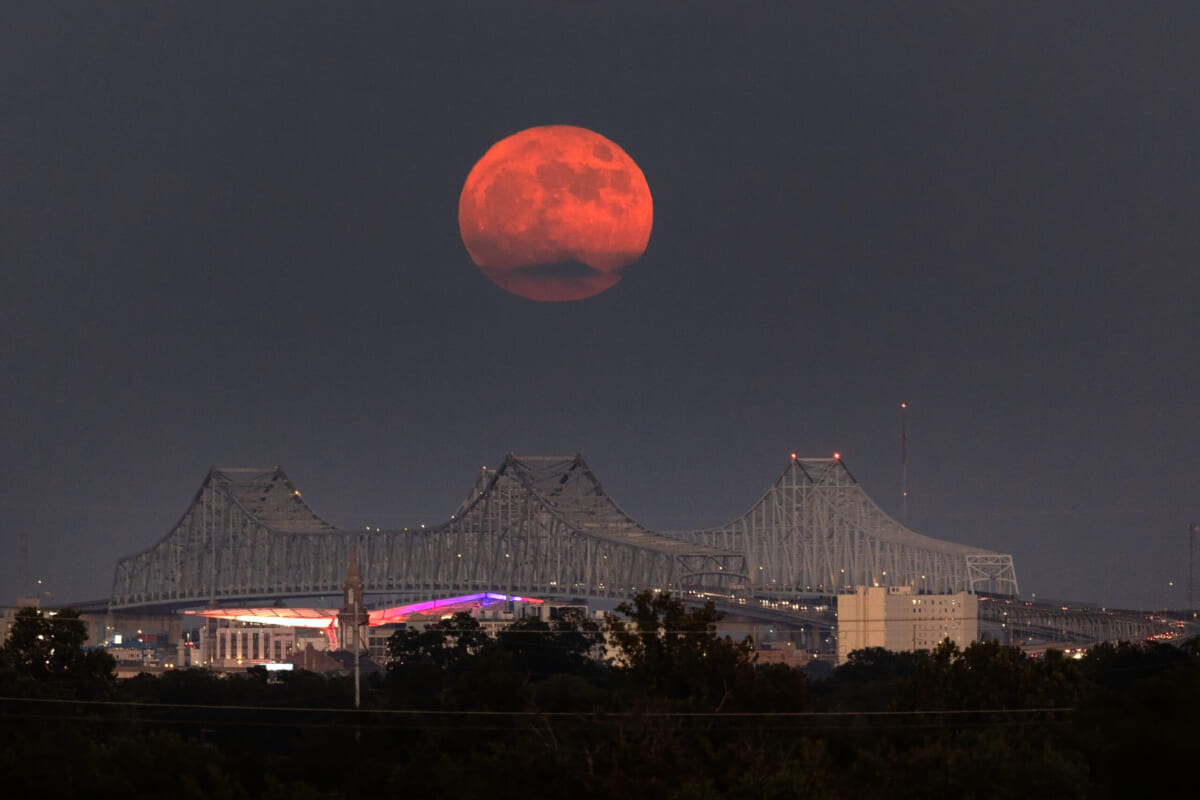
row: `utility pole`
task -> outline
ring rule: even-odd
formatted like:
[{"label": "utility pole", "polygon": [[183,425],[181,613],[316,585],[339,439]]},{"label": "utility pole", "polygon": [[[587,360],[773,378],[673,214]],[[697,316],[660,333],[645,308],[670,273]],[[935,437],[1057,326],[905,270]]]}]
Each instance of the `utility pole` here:
[{"label": "utility pole", "polygon": [[[351,650],[354,666],[354,694],[355,710],[361,707],[361,671],[362,629],[367,624],[368,616],[364,609],[364,587],[359,568],[357,555],[359,543],[355,542],[351,546],[349,554],[349,562],[344,592],[344,601],[337,618],[341,649]],[[347,626],[353,627],[353,635],[347,630]]]},{"label": "utility pole", "polygon": [[359,622],[360,611],[357,592],[354,601],[354,677],[355,709],[360,709],[360,673],[361,645],[360,638],[361,626]]}]

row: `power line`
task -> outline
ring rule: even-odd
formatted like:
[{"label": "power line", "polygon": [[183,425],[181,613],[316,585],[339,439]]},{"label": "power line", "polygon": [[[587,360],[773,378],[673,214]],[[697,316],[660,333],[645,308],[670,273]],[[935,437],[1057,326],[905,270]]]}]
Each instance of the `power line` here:
[{"label": "power line", "polygon": [[334,713],[341,715],[367,715],[401,717],[494,718],[543,717],[574,718],[593,716],[600,718],[719,718],[822,719],[880,717],[896,718],[938,716],[963,717],[980,714],[999,715],[1029,715],[1047,713],[1073,713],[1075,707],[955,709],[940,710],[930,709],[869,711],[804,711],[790,712],[768,711],[625,711],[567,712],[527,710],[511,711],[477,710],[359,709],[328,707],[280,707],[276,706],[163,703],[111,700],[77,700],[66,698],[28,698],[0,696],[0,702],[28,703],[38,705],[64,705],[98,707],[222,711],[275,712],[295,714]]}]

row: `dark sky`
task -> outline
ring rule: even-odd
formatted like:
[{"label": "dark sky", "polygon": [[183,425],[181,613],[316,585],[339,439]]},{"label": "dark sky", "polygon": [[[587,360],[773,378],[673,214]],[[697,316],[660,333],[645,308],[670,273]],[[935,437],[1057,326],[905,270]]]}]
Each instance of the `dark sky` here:
[{"label": "dark sky", "polygon": [[[837,450],[879,505],[899,516],[899,402],[910,403],[909,527],[932,536],[1013,553],[1023,594],[1144,607],[1185,604],[1188,521],[1200,521],[1200,161],[1200,6],[1194,3],[502,3],[32,3],[0,7],[0,599],[17,595],[19,535],[28,534],[30,571],[59,602],[107,596],[117,558],[153,545],[182,515],[210,466],[282,465],[318,513],[344,527],[441,522],[466,495],[480,467],[505,455],[583,453],[618,504],[648,526],[665,529],[722,524],[753,504],[795,453],[822,458]],[[467,172],[493,142],[529,126],[560,123],[592,128],[619,143],[642,167],[655,200],[651,245],[615,288],[591,300],[546,305],[505,294],[474,267],[457,232],[457,201]]]}]

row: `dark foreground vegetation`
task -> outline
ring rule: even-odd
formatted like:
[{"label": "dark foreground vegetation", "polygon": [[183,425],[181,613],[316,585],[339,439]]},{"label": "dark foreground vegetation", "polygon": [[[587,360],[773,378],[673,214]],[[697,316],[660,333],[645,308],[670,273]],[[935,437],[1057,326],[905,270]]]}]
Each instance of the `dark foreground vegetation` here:
[{"label": "dark foreground vegetation", "polygon": [[388,672],[364,681],[363,711],[352,710],[353,680],[297,672],[269,682],[265,670],[230,679],[197,669],[115,681],[107,654],[83,650],[83,626],[68,612],[51,619],[27,611],[0,652],[0,773],[5,797],[242,798],[663,798],[676,800],[937,797],[974,798],[1095,798],[1139,796],[1190,768],[1195,720],[1200,718],[1200,651],[1195,640],[1182,647],[1126,644],[1095,648],[1077,662],[1052,651],[1039,660],[991,642],[916,654],[861,650],[825,680],[809,682],[801,672],[781,665],[755,666],[752,646],[716,636],[713,608],[690,611],[670,596],[645,594],[626,606],[609,631],[618,657],[609,665],[587,658],[602,634],[589,620],[518,623],[493,641],[461,614],[429,631],[400,633],[390,641],[394,662]]}]

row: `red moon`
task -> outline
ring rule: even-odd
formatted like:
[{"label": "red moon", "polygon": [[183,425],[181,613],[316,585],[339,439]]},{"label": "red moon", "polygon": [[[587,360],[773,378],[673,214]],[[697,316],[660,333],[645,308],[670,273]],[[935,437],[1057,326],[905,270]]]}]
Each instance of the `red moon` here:
[{"label": "red moon", "polygon": [[459,200],[459,225],[463,242],[474,263],[496,284],[515,295],[539,301],[568,301],[591,297],[610,288],[620,280],[623,269],[643,254],[648,243],[653,221],[652,197],[642,171],[622,148],[603,136],[581,127],[555,125],[530,128],[496,142],[469,172]]}]

